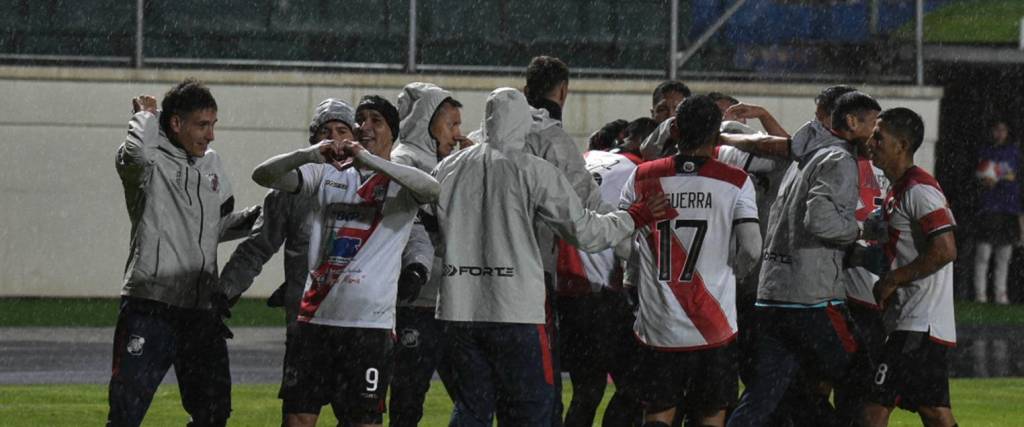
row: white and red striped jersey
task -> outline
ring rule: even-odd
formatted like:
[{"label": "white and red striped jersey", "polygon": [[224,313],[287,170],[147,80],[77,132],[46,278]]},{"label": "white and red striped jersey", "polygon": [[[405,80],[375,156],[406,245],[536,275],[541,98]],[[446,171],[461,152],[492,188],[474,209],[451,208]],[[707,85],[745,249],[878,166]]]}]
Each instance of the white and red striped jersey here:
[{"label": "white and red striped jersey", "polygon": [[[859,191],[860,195],[855,213],[856,220],[862,225],[867,218],[876,208],[881,207],[883,200],[889,189],[889,181],[881,170],[873,165],[870,160],[863,158],[858,158],[859,182]],[[848,300],[874,309],[879,309],[873,295],[873,287],[879,277],[862,267],[846,268],[842,273],[846,286]]]},{"label": "white and red striped jersey", "polygon": [[[906,172],[902,178],[893,185],[884,202],[884,218],[888,221],[889,239],[885,248],[886,254],[891,261],[891,270],[905,266],[921,255],[929,238],[938,234],[952,231],[956,224],[946,199],[937,181],[923,169],[915,166]],[[956,342],[953,300],[953,264],[949,263],[933,274],[914,281],[908,286],[901,286],[897,291],[897,301],[895,306],[898,312],[896,330],[927,332],[933,340],[942,344],[953,346]]]},{"label": "white and red striped jersey", "polygon": [[[559,239],[559,247],[557,273],[557,293],[564,296],[577,296],[599,291],[602,287],[621,288],[621,273],[616,270],[613,249],[609,249],[596,253],[586,253]],[[624,185],[629,177],[636,168],[636,163],[623,155],[597,150],[584,153],[587,168],[598,185],[603,201],[614,206],[619,200]]]},{"label": "white and red striped jersey", "polygon": [[301,300],[298,321],[318,324],[346,327],[390,329],[394,327],[394,314],[401,255],[419,207],[410,191],[393,182],[385,175],[362,172],[353,167],[340,171],[329,165],[317,164],[300,167],[303,182],[299,194],[315,199],[309,246],[309,273]]},{"label": "white and red striped jersey", "polygon": [[624,187],[620,205],[627,206],[640,199],[662,192],[669,198],[671,208],[667,219],[637,231],[634,254],[639,272],[640,309],[633,329],[639,341],[645,345],[668,350],[695,350],[725,345],[736,335],[735,278],[730,261],[730,248],[734,225],[743,222],[756,222],[758,217],[754,186],[744,171],[712,159],[695,157],[675,156],[645,163],[639,166]]}]

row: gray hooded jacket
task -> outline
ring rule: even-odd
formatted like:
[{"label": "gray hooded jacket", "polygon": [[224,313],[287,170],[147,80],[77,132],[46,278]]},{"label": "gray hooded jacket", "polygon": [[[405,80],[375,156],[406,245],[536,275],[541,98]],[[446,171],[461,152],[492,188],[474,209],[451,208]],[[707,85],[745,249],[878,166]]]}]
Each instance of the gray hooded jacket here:
[{"label": "gray hooded jacket", "polygon": [[[431,135],[429,129],[431,120],[437,109],[445,99],[452,97],[451,93],[431,83],[413,82],[405,86],[398,97],[398,107],[400,122],[400,140],[392,150],[391,160],[396,163],[414,167],[428,173],[432,172],[437,164],[437,143]],[[403,254],[402,267],[415,262],[426,266],[430,271],[429,279],[421,289],[418,298],[412,302],[399,301],[399,306],[434,307],[436,303],[441,270],[441,259],[439,255],[444,251],[443,241],[439,237],[435,221],[421,212],[420,218],[411,230],[409,240]]]},{"label": "gray hooded jacket", "polygon": [[209,309],[211,295],[218,292],[217,243],[239,236],[227,232],[246,220],[250,213],[232,212],[234,202],[229,181],[217,153],[209,149],[203,157],[193,157],[169,140],[159,127],[159,114],[142,111],[132,115],[126,140],[117,150],[115,164],[123,185],[127,208],[131,223],[130,252],[125,268],[122,295],[158,301],[178,307]]},{"label": "gray hooded jacket", "polygon": [[[561,121],[551,118],[547,110],[530,107],[530,113],[532,121],[523,151],[546,160],[566,177],[585,208],[601,213],[613,212],[616,208],[602,200],[600,190],[592,175],[586,168],[586,162],[575,143],[562,127]],[[545,270],[554,284],[556,279],[558,248],[555,238],[555,231],[543,223],[537,223],[536,228],[538,243],[541,249]]]},{"label": "gray hooded jacket", "polygon": [[514,89],[500,88],[491,93],[487,100],[484,124],[484,142],[452,155],[442,161],[434,173],[441,185],[441,193],[436,206],[439,223],[446,243],[437,317],[447,321],[540,324],[545,323],[545,291],[540,248],[533,230],[535,222],[544,222],[562,238],[586,251],[595,252],[611,247],[631,235],[634,228],[633,220],[625,210],[602,215],[584,208],[568,179],[547,161],[522,152],[532,121],[524,94]]},{"label": "gray hooded jacket", "polygon": [[792,148],[794,159],[781,183],[777,197],[771,208],[758,290],[758,299],[769,302],[811,305],[838,299],[845,299],[846,292],[841,277],[845,247],[855,241],[860,231],[854,215],[858,198],[858,168],[850,144],[838,138],[817,122],[809,122],[793,135]]}]

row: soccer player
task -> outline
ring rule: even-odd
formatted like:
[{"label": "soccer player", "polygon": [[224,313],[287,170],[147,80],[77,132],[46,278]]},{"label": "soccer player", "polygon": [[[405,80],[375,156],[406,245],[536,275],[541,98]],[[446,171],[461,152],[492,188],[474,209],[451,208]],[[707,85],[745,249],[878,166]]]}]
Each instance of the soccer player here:
[{"label": "soccer player", "polygon": [[355,425],[381,425],[384,402],[391,372],[395,304],[401,256],[419,205],[435,201],[440,187],[435,180],[421,170],[389,162],[393,138],[378,126],[368,126],[353,134],[354,111],[348,104],[335,99],[326,99],[317,108],[317,116],[331,119],[323,123],[332,139],[269,159],[254,169],[252,178],[260,185],[278,190],[295,192],[301,197],[312,199],[313,219],[309,245],[310,270],[300,304],[297,329],[286,357],[282,391],[284,424],[290,426],[314,426],[322,406],[330,402],[346,408],[347,420]]},{"label": "soccer player", "polygon": [[217,104],[209,89],[195,79],[187,79],[171,88],[165,95],[158,110],[156,98],[143,95],[132,100],[135,113],[130,120],[127,138],[116,152],[116,168],[124,188],[125,200],[132,225],[129,253],[113,346],[112,374],[109,386],[108,426],[140,426],[156,390],[170,366],[174,365],[184,408],[191,418],[189,426],[224,426],[231,413],[231,381],[226,340],[232,336],[221,317],[230,315],[230,302],[218,285],[217,243],[231,238],[233,228],[247,234],[260,209],[232,213],[235,198],[218,154],[210,148],[217,119]]},{"label": "soccer player", "polygon": [[665,81],[658,85],[653,92],[652,99],[651,117],[658,125],[658,129],[649,135],[640,146],[641,157],[645,160],[651,160],[671,155],[675,147],[675,143],[666,143],[666,139],[658,135],[666,135],[670,126],[666,121],[674,117],[678,105],[692,94],[690,90],[682,81]]},{"label": "soccer player", "polygon": [[951,411],[948,382],[948,351],[956,343],[953,301],[953,261],[956,257],[956,244],[953,231],[956,224],[940,186],[932,176],[914,164],[914,154],[923,141],[924,125],[919,115],[907,108],[892,108],[881,113],[874,128],[870,145],[874,162],[893,183],[884,201],[884,218],[888,225],[889,239],[884,248],[892,261],[892,268],[874,287],[875,299],[883,306],[892,305],[898,314],[895,330],[886,341],[881,361],[874,376],[879,392],[865,408],[866,418],[870,426],[885,426],[895,405],[918,413],[925,426],[955,426],[956,422]]},{"label": "soccer player", "polygon": [[[676,405],[682,401],[686,410],[694,414],[698,425],[724,425],[726,409],[735,402],[738,391],[736,356],[732,344],[736,334],[735,282],[734,265],[740,275],[754,265],[762,246],[753,183],[743,170],[720,163],[712,158],[723,115],[709,96],[693,96],[680,103],[674,123],[679,135],[679,154],[640,165],[623,189],[621,203],[626,205],[662,191],[669,197],[671,208],[668,218],[640,231],[635,256],[639,270],[639,311],[633,330],[642,346],[639,357],[638,392],[645,405],[645,426],[669,426],[676,414]],[[732,241],[736,242],[737,254],[729,254]]]},{"label": "soccer player", "polygon": [[[845,306],[846,288],[838,278],[841,273],[846,247],[858,239],[859,229],[856,218],[858,172],[853,147],[867,142],[880,108],[875,100],[861,92],[851,92],[839,97],[832,113],[832,139],[820,139],[804,158],[790,166],[771,209],[757,295],[754,374],[729,422],[730,426],[761,425],[768,420],[797,372],[802,368],[812,376],[843,386],[852,386],[859,377],[850,367],[858,344],[849,327]],[[824,418],[823,423],[835,422]]]},{"label": "soccer player", "polygon": [[656,195],[632,205],[628,210],[603,215],[585,209],[566,177],[548,162],[523,152],[532,119],[525,96],[513,88],[498,88],[489,95],[485,111],[483,142],[449,156],[434,171],[442,190],[435,208],[446,246],[437,317],[445,322],[458,408],[451,425],[467,426],[490,425],[495,412],[500,425],[529,426],[550,425],[553,420],[555,374],[546,329],[546,288],[537,236],[533,232],[536,221],[545,223],[560,237],[583,250],[600,251],[625,240],[635,228],[655,221],[664,211],[666,200]]},{"label": "soccer player", "polygon": [[[405,268],[407,278],[411,272],[420,269],[426,280],[416,296],[405,296],[398,302],[396,330],[399,340],[395,353],[395,366],[389,405],[389,424],[394,427],[415,426],[422,418],[424,398],[430,387],[433,374],[436,369],[447,388],[450,379],[445,361],[442,325],[435,318],[437,295],[442,269],[440,256],[444,251],[444,244],[439,233],[436,217],[422,209],[412,232],[422,232],[426,239],[421,245],[423,249],[415,249],[412,239],[406,249],[406,258],[414,258]],[[451,93],[433,84],[420,82],[406,84],[398,97],[401,137],[391,154],[393,162],[414,167],[429,173],[464,140],[461,133],[461,103],[454,99]]]},{"label": "soccer player", "polygon": [[[610,374],[619,389],[623,386],[623,375],[632,361],[630,352],[634,346],[631,328],[634,318],[630,307],[622,288],[622,271],[611,249],[596,253],[588,253],[560,241],[556,290],[558,297],[559,346],[562,368],[569,372],[572,383],[572,398],[564,420],[565,427],[591,426],[603,394]],[[584,155],[588,169],[599,186],[603,200],[609,204],[618,203],[623,186],[636,167],[635,163],[623,155],[592,149]]]},{"label": "soccer player", "polygon": [[[286,350],[292,346],[292,337],[295,333],[301,297],[309,272],[308,252],[314,199],[275,189],[268,192],[264,199],[262,212],[250,237],[238,246],[221,273],[221,284],[229,298],[236,298],[247,290],[266,262],[284,245],[284,264],[285,280],[267,303],[272,305],[284,307],[286,328]],[[398,112],[391,103],[375,94],[362,97],[356,109],[356,123],[367,133],[371,132],[393,141],[397,138],[398,122]],[[339,136],[333,132],[344,128],[333,124],[343,112],[339,108],[342,104],[332,104],[331,108],[320,109],[310,122],[308,143],[312,144]],[[343,416],[345,408],[334,406],[335,415]]]}]

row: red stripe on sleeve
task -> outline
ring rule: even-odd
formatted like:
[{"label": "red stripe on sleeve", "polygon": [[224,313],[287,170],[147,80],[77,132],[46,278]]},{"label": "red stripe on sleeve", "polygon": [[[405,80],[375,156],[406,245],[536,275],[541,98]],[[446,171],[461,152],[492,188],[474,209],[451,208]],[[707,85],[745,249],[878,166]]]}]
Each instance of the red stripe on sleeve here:
[{"label": "red stripe on sleeve", "polygon": [[954,223],[948,209],[943,207],[925,215],[919,219],[922,229],[925,234],[929,234],[938,229],[954,225]]}]

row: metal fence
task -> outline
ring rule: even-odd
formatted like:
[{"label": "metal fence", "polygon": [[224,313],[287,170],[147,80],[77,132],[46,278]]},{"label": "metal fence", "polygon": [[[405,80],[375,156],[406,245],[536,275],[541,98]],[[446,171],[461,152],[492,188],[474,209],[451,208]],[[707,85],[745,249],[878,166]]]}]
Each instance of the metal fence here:
[{"label": "metal fence", "polygon": [[115,66],[341,70],[397,72],[519,73],[533,55],[548,53],[568,59],[575,74],[582,75],[759,80],[848,80],[880,82],[923,83],[922,18],[926,6],[933,9],[949,0],[838,0],[825,2],[809,0],[561,0],[344,0],[217,0],[135,0],[9,0],[0,4],[7,31],[0,32],[0,62]]}]

